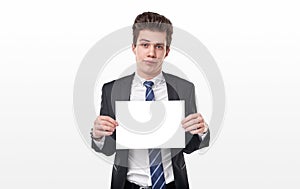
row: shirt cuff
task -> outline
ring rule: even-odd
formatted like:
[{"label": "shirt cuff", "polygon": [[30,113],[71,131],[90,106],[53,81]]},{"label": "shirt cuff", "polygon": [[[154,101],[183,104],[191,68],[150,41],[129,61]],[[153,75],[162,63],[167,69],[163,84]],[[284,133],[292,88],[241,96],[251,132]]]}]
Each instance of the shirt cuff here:
[{"label": "shirt cuff", "polygon": [[103,137],[99,140],[97,140],[93,139],[93,141],[100,150],[102,150],[102,149],[104,145],[105,137]]},{"label": "shirt cuff", "polygon": [[198,134],[200,139],[201,139],[202,142],[206,136],[208,132],[204,133],[205,134],[200,133]]},{"label": "shirt cuff", "polygon": [[200,139],[203,139],[200,141],[203,141],[206,136],[208,132],[209,127],[207,126],[209,125],[205,122],[204,121],[205,129],[205,133],[200,133],[198,134]]}]

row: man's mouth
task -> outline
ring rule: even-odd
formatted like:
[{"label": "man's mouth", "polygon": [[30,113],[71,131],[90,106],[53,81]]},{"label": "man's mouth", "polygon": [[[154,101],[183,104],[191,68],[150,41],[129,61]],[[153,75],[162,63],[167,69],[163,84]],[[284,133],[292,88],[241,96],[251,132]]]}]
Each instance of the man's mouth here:
[{"label": "man's mouth", "polygon": [[158,61],[149,60],[145,60],[143,61],[147,64],[156,64],[157,62]]}]

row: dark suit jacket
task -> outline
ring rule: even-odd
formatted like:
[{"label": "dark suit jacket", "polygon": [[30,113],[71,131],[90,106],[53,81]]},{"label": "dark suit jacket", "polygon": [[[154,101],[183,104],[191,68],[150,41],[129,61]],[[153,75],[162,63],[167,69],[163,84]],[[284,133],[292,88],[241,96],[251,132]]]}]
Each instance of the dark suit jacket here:
[{"label": "dark suit jacket", "polygon": [[[193,135],[186,131],[186,147],[183,149],[171,149],[172,161],[172,166],[173,168],[175,185],[177,189],[188,189],[189,187],[184,157],[182,153],[191,153],[201,148],[209,146],[210,135],[209,130],[207,135],[202,142],[201,139],[198,135]],[[106,115],[115,119],[115,101],[130,101],[131,84],[134,76],[134,74],[113,81],[105,84],[104,83],[102,90],[102,97],[100,115]],[[116,131],[110,136],[106,137],[103,148],[100,150],[92,140],[92,147],[95,151],[103,153],[106,155],[111,155],[116,153],[112,174],[111,189],[120,189],[124,188],[127,176],[128,150],[116,150],[116,145],[115,143]],[[162,72],[167,83],[168,99],[171,100],[185,100],[185,116],[196,112],[195,95],[194,86],[192,83],[173,75]]]}]

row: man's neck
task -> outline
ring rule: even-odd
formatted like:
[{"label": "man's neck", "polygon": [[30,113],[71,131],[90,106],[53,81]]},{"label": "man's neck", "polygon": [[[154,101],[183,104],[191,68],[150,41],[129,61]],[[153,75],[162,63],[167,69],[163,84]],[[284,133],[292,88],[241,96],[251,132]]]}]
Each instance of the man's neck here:
[{"label": "man's neck", "polygon": [[146,80],[150,80],[156,77],[161,73],[163,72],[161,71],[156,74],[150,75],[142,74],[137,71],[136,70],[136,74],[140,77]]}]

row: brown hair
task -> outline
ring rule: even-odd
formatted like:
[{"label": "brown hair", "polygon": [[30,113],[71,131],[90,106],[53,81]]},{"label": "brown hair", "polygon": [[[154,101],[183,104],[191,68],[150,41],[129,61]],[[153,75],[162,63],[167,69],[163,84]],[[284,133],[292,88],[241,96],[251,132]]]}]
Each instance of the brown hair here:
[{"label": "brown hair", "polygon": [[173,28],[172,24],[170,20],[164,16],[157,13],[151,12],[145,12],[137,16],[132,27],[133,33],[133,44],[136,46],[138,36],[140,31],[143,30],[149,30],[153,31],[166,32],[167,49],[168,47],[169,49],[172,40]]}]

